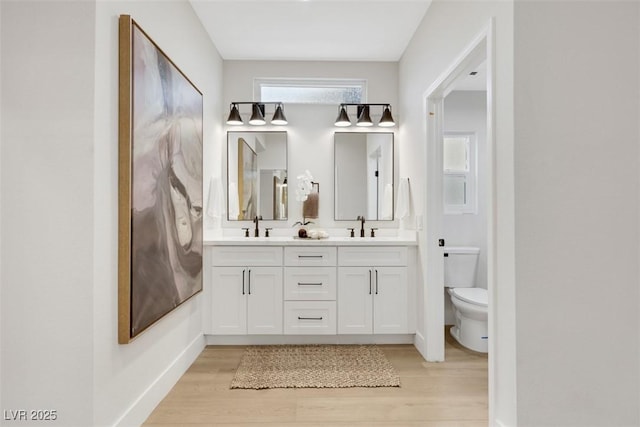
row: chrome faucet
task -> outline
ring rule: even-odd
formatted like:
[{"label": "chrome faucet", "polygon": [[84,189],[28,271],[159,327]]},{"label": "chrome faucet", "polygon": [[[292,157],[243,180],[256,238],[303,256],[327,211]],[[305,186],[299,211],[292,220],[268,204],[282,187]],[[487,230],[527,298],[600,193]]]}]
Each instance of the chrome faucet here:
[{"label": "chrome faucet", "polygon": [[259,221],[262,220],[262,216],[254,216],[256,217],[252,220],[255,224],[254,238],[255,237],[259,237]]},{"label": "chrome faucet", "polygon": [[360,237],[365,237],[365,233],[364,226],[365,220],[364,216],[358,216],[357,218],[361,223]]}]

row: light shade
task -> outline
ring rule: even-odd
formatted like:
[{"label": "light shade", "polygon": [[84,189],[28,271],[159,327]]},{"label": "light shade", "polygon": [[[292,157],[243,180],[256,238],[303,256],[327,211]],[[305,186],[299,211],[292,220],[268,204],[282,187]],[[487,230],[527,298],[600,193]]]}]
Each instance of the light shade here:
[{"label": "light shade", "polygon": [[348,116],[346,111],[346,107],[342,106],[340,109],[339,114],[335,122],[335,126],[340,127],[346,127],[351,126],[351,122]]},{"label": "light shade", "polygon": [[370,111],[370,107],[367,105],[363,105],[365,106],[359,106],[358,109],[358,117],[356,125],[362,127],[368,127],[373,125],[373,123],[371,119],[369,111]]},{"label": "light shade", "polygon": [[271,124],[276,125],[286,125],[289,123],[288,122],[283,112],[283,110],[282,105],[278,105],[276,108],[275,112],[271,121]]},{"label": "light shade", "polygon": [[264,118],[264,109],[263,111],[264,106],[257,103],[253,103],[255,104],[252,104],[252,114],[249,121],[249,124],[254,125],[264,125],[266,122]]},{"label": "light shade", "polygon": [[383,127],[391,127],[395,125],[395,122],[391,114],[390,107],[385,105],[381,119],[378,125],[378,126]]},{"label": "light shade", "polygon": [[228,118],[226,122],[229,125],[241,125],[244,123],[243,122],[236,104],[232,104],[230,113]]}]

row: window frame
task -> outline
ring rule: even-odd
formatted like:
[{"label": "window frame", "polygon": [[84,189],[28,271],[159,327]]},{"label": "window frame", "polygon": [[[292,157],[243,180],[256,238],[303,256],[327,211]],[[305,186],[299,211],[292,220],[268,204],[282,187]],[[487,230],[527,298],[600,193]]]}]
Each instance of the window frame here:
[{"label": "window frame", "polygon": [[361,99],[352,103],[366,103],[367,97],[367,79],[348,79],[328,78],[324,79],[310,78],[254,78],[253,87],[254,95],[254,99],[257,103],[261,101],[268,102],[284,102],[288,104],[321,105],[333,105],[345,102],[351,103],[351,101],[338,101],[324,102],[302,101],[294,101],[281,99],[267,100],[262,100],[262,90],[263,86],[276,87],[313,88],[324,88],[328,89],[333,88],[360,87],[361,91]]},{"label": "window frame", "polygon": [[[443,161],[443,165],[442,169],[443,175],[443,198],[442,196],[444,215],[471,214],[477,214],[477,163],[478,159],[477,150],[477,136],[476,132],[468,131],[447,131],[443,133],[443,147],[442,151]],[[448,170],[444,168],[444,153],[447,138],[459,138],[466,137],[467,141],[467,164],[468,170]],[[444,184],[447,176],[452,177],[463,177],[465,180],[465,187],[464,191],[466,203],[459,205],[446,203]]]}]

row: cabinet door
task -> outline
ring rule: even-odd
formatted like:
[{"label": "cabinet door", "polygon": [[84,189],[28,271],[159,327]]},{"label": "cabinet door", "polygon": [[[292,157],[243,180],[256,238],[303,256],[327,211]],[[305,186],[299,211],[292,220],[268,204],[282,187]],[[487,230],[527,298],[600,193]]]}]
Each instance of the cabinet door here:
[{"label": "cabinet door", "polygon": [[408,292],[407,267],[374,267],[374,283],[373,332],[377,334],[386,334],[409,333],[408,320]]},{"label": "cabinet door", "polygon": [[246,289],[246,268],[241,267],[214,267],[212,271],[211,290],[212,306],[212,330],[213,334],[230,335],[247,334]]},{"label": "cabinet door", "polygon": [[247,296],[247,330],[248,334],[283,334],[283,278],[282,267],[248,267]]},{"label": "cabinet door", "polygon": [[338,334],[369,334],[373,332],[372,312],[373,306],[373,269],[366,267],[338,267],[338,296],[337,300],[338,310]]}]

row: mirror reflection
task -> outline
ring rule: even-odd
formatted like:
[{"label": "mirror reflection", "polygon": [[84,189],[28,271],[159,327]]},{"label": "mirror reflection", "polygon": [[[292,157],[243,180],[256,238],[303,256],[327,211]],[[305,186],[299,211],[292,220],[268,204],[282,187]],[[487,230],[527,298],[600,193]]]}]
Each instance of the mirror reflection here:
[{"label": "mirror reflection", "polygon": [[393,172],[394,135],[390,132],[374,132],[368,133],[346,132],[336,132],[334,136],[334,146],[335,220],[356,220],[358,216],[363,216],[368,220],[393,220],[394,201]]},{"label": "mirror reflection", "polygon": [[265,220],[287,220],[288,191],[287,172],[287,132],[228,132],[227,191],[227,204],[228,220],[251,220],[257,216],[261,216]]}]

